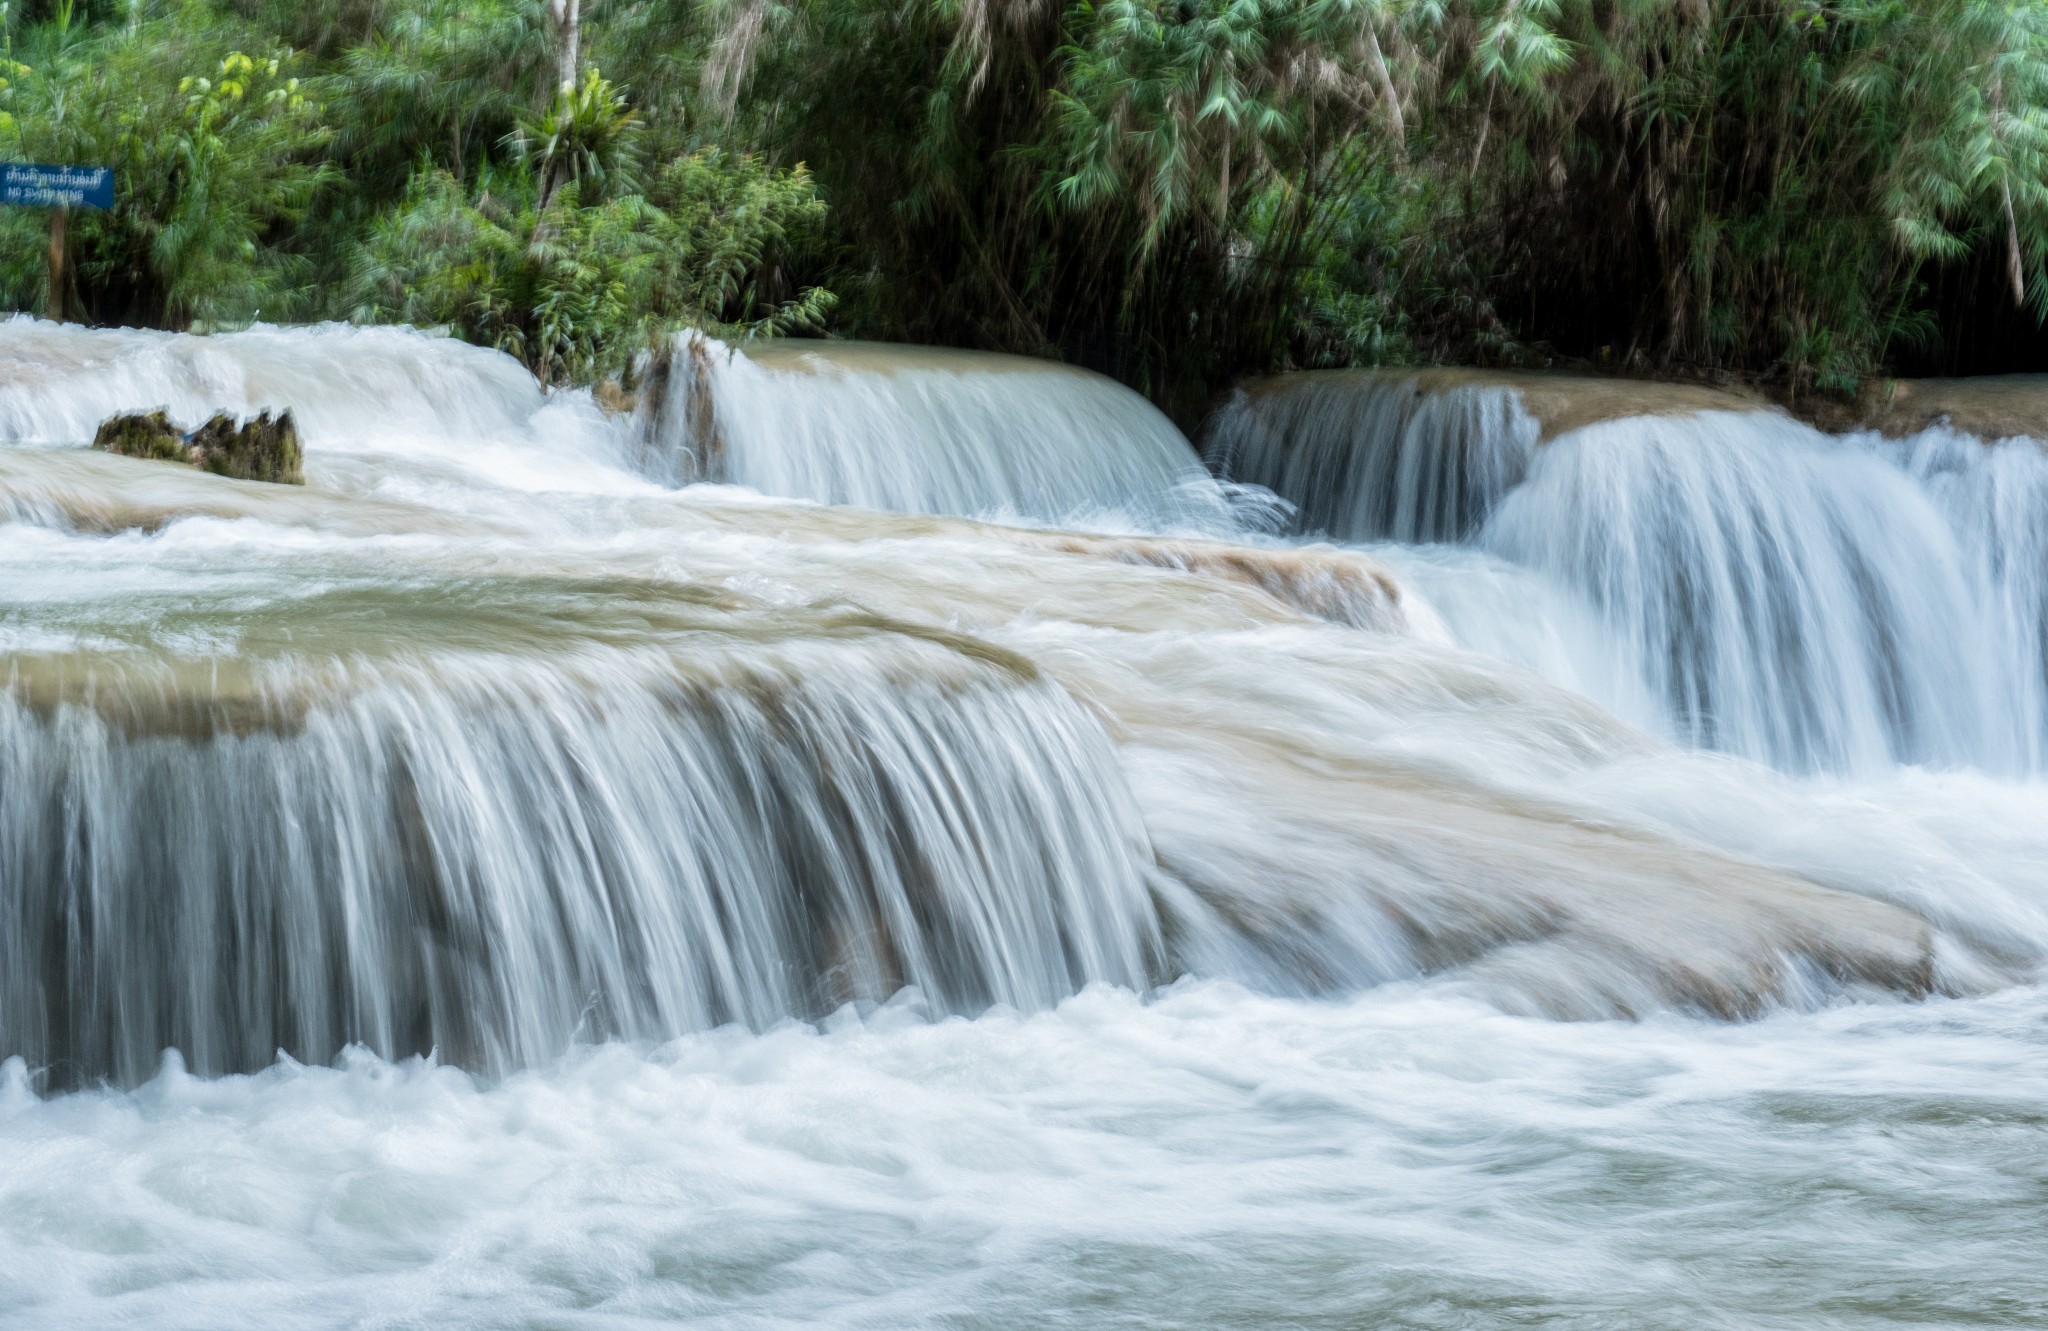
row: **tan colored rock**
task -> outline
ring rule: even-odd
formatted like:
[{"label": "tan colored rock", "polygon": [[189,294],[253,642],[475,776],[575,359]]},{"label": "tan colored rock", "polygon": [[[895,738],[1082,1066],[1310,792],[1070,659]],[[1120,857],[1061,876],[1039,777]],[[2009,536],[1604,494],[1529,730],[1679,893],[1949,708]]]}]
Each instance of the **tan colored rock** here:
[{"label": "tan colored rock", "polygon": [[1895,439],[1941,424],[1988,441],[2019,437],[2048,440],[2048,375],[2017,374],[1950,379],[1895,380],[1873,381],[1856,405],[1855,420],[1849,428],[1875,429]]}]

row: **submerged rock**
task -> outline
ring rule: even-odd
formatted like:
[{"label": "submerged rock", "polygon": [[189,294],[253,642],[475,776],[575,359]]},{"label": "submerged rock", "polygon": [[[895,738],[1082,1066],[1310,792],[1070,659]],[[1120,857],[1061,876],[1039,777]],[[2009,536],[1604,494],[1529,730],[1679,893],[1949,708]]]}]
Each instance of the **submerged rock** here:
[{"label": "submerged rock", "polygon": [[189,436],[178,429],[163,410],[115,416],[104,421],[96,433],[93,447],[122,456],[184,463],[227,478],[303,486],[302,451],[295,423],[289,409],[274,417],[265,410],[253,420],[239,423],[227,413],[217,413]]},{"label": "submerged rock", "polygon": [[104,421],[95,435],[93,448],[123,456],[153,460],[191,462],[191,452],[184,435],[169,419],[163,410],[117,416]]}]

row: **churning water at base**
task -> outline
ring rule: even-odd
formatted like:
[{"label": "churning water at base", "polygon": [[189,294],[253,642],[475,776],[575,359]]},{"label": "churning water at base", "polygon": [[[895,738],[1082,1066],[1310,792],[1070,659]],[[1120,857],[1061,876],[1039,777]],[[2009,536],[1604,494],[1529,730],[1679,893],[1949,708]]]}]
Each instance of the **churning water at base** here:
[{"label": "churning water at base", "polygon": [[[812,430],[739,444],[838,459],[851,491],[676,484],[648,455],[650,435],[572,393],[543,398],[506,359],[403,330],[263,330],[206,340],[0,324],[0,987],[0,1327],[601,1326],[1130,1327],[2030,1325],[2048,1306],[2032,1242],[2044,1205],[2048,798],[2022,750],[1952,768],[1899,766],[1913,743],[1986,744],[2014,732],[2000,700],[1912,691],[1963,659],[1891,556],[1763,615],[1761,571],[1701,592],[1718,633],[1778,622],[1817,665],[1768,681],[1720,661],[1696,673],[1717,718],[1836,706],[1774,768],[1696,746],[1703,733],[1591,585],[1630,549],[1507,519],[1589,502],[1571,486],[1621,485],[1670,524],[1729,518],[1700,560],[1826,570],[1885,503],[1902,542],[1935,539],[2010,663],[2026,662],[2033,473],[2019,451],[1991,467],[1953,438],[1860,446],[1855,469],[1802,437],[1692,462],[1684,415],[1545,433],[1480,410],[1528,435],[1468,530],[1464,500],[1410,505],[1475,543],[1353,549],[1230,535],[1224,489],[1183,486],[1178,437],[1102,384],[1028,366],[721,368],[844,378],[747,409]],[[268,487],[86,452],[92,412],[163,406],[178,416],[289,405],[306,425],[308,487]],[[1855,624],[1884,625],[1903,684],[1827,695]],[[1749,471],[1791,466],[1816,519],[1745,499]],[[1152,528],[1113,535],[942,518],[944,510]],[[1056,486],[977,469],[1025,443]],[[1894,727],[1878,747],[1827,747],[1860,726]],[[1839,592],[1863,617],[1800,617]],[[896,514],[802,502],[860,495]]]},{"label": "churning water at base", "polygon": [[354,1058],[337,1070],[285,1064],[255,1077],[202,1082],[173,1067],[138,1092],[34,1100],[16,1064],[0,1071],[0,1196],[0,1326],[81,1328],[523,1327],[1146,1328],[1572,1327],[1617,1331],[2039,1325],[2048,1297],[2039,1251],[2048,1029],[2037,992],[1950,1004],[1853,1008],[1727,1027],[1664,1018],[1637,1025],[1554,1023],[1509,1017],[1456,995],[1399,989],[1330,1004],[1271,999],[1223,984],[1192,984],[1150,1003],[1095,989],[1049,1013],[930,1024],[911,1006],[754,1036],[728,1030],[646,1051],[614,1045],[487,1087],[451,1069]]}]

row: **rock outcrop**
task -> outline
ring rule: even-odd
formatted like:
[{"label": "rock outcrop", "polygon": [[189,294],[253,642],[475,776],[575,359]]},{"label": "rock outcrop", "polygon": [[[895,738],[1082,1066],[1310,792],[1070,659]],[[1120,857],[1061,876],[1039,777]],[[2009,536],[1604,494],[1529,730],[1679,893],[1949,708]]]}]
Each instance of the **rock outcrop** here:
[{"label": "rock outcrop", "polygon": [[[716,412],[712,386],[712,357],[724,350],[696,332],[678,335],[669,347],[657,351],[648,363],[635,398],[634,418],[642,465],[669,474],[668,478],[679,484],[726,479],[726,440]],[[680,450],[667,445],[670,440],[683,441]]]},{"label": "rock outcrop", "polygon": [[238,424],[225,413],[216,414],[191,436],[194,465],[215,474],[240,479],[286,484],[303,484],[302,453],[298,432],[289,409],[274,418],[265,410],[252,421]]},{"label": "rock outcrop", "polygon": [[165,412],[159,410],[152,413],[117,416],[104,421],[96,433],[93,448],[123,456],[153,460],[190,462],[190,449],[183,433],[169,419]]},{"label": "rock outcrop", "polygon": [[1871,380],[1855,405],[1852,428],[1875,429],[1894,439],[1940,425],[1989,441],[2018,437],[2048,440],[2048,375],[2018,374],[1954,379]]},{"label": "rock outcrop", "polygon": [[218,413],[189,435],[180,431],[162,410],[113,417],[102,423],[95,437],[94,448],[128,457],[184,463],[229,478],[280,484],[303,485],[302,450],[296,426],[289,409],[274,417],[266,410],[250,421],[239,422],[226,413]]}]

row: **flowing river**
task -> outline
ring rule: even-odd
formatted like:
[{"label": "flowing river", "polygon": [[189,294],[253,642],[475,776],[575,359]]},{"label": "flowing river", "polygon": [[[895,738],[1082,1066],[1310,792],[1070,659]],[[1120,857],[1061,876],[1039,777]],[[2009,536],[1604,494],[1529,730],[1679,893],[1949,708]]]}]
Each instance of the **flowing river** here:
[{"label": "flowing river", "polygon": [[[539,388],[507,357],[404,329],[259,329],[207,338],[14,322],[0,343],[0,1327],[1683,1328],[2041,1326],[2048,1313],[2048,451],[2031,439],[1833,437],[1713,394],[1465,375],[1344,375],[1252,386],[1218,412],[1197,451],[1141,398],[1095,375],[1009,358],[812,342],[740,355],[692,338],[653,370],[631,417]],[[106,415],[161,407],[179,422],[288,406],[304,431],[306,487],[262,486],[88,449]]]}]

